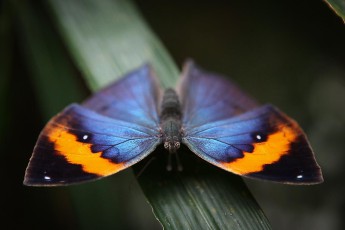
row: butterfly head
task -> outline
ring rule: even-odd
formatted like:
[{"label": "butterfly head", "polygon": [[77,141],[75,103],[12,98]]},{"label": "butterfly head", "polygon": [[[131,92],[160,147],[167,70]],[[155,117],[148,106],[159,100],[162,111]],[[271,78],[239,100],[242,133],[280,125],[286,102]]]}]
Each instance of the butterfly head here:
[{"label": "butterfly head", "polygon": [[175,119],[176,118],[170,118],[168,119],[163,121],[160,128],[161,132],[161,140],[164,145],[164,148],[168,150],[170,153],[174,153],[180,148],[180,144],[182,140],[181,123],[180,121]]},{"label": "butterfly head", "polygon": [[164,144],[164,148],[168,150],[171,153],[173,153],[177,151],[180,147],[180,141],[178,137],[176,136],[169,136],[165,138]]}]

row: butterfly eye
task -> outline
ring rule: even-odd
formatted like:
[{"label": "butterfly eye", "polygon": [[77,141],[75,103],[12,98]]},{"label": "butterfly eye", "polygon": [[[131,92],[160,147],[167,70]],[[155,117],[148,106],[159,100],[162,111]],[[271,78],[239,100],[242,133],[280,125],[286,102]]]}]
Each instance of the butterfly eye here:
[{"label": "butterfly eye", "polygon": [[164,144],[164,148],[167,149],[169,149],[169,142],[167,140]]},{"label": "butterfly eye", "polygon": [[180,142],[175,142],[174,145],[176,149],[180,148]]}]

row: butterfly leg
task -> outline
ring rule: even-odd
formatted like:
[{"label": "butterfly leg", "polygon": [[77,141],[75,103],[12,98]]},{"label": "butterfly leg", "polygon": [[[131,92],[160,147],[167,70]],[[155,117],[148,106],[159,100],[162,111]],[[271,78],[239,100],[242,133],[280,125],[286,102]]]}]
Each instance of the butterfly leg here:
[{"label": "butterfly leg", "polygon": [[177,166],[177,170],[180,172],[183,171],[183,166],[180,160],[179,155],[176,151],[174,154],[175,154]]},{"label": "butterfly leg", "polygon": [[167,171],[172,171],[172,161],[171,158],[173,157],[171,157],[173,153],[170,153],[169,151],[168,156],[168,162],[166,168]]},{"label": "butterfly leg", "polygon": [[177,169],[179,172],[183,171],[183,167],[179,157],[178,152],[169,152],[168,155],[168,162],[166,168],[167,171],[172,171],[173,168],[172,163],[172,155],[174,155],[176,159]]}]

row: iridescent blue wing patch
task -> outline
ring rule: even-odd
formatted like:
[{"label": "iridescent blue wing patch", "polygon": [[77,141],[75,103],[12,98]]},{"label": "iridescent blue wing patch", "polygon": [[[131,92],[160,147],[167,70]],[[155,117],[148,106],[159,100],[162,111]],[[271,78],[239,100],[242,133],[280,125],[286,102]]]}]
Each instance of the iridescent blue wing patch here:
[{"label": "iridescent blue wing patch", "polygon": [[134,123],[153,128],[157,127],[159,125],[158,106],[161,95],[161,91],[158,83],[153,71],[149,65],[145,65],[140,68],[128,74],[118,81],[115,82],[104,89],[96,93],[82,104],[84,106],[103,115],[116,119]]},{"label": "iridescent blue wing patch", "polygon": [[255,100],[251,98],[237,87],[237,85],[216,74],[207,72],[199,68],[191,61],[186,63],[184,70],[177,88],[181,100],[183,115],[183,123],[189,127],[197,126],[227,118],[240,114],[254,108],[258,105]]}]

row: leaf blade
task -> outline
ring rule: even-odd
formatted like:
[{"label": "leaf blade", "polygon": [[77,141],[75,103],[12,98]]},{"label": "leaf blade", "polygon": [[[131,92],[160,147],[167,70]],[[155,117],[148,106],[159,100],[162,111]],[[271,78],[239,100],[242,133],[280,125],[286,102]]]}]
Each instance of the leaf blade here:
[{"label": "leaf blade", "polygon": [[[148,28],[139,14],[131,2],[122,0],[113,2],[109,1],[104,1],[97,3],[89,0],[81,1],[70,1],[66,2],[50,0],[49,3],[58,23],[62,36],[66,39],[66,43],[75,59],[77,64],[89,83],[89,86],[93,89],[98,89],[107,84],[112,80],[120,77],[137,67],[147,62],[150,62],[159,76],[169,76],[162,79],[163,86],[170,86],[174,84],[178,74],[178,69],[159,41]],[[111,28],[116,28],[117,33],[111,33]],[[85,34],[89,35],[88,39],[84,39]],[[93,39],[93,34],[97,35],[96,39]]]},{"label": "leaf blade", "polygon": [[[198,158],[185,149],[179,153],[184,156],[183,161],[184,165],[187,165],[182,172],[167,172],[165,168],[165,161],[162,149],[158,149],[154,154],[155,159],[145,171],[140,175],[139,182],[148,198],[156,216],[161,222],[165,229],[203,229],[206,225],[208,229],[270,229],[269,222],[260,208],[252,196],[241,178],[212,166]],[[138,172],[147,162],[142,162],[133,168]]]}]

